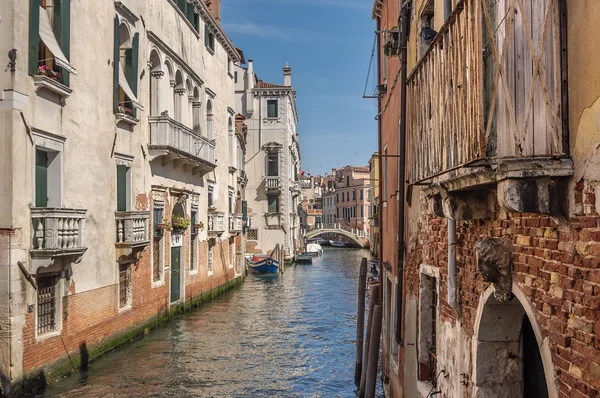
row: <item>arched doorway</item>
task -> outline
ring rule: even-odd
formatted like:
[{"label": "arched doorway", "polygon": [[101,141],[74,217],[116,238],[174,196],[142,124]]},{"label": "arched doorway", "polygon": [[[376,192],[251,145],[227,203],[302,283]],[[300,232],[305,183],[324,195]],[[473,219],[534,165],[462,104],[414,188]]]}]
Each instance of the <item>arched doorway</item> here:
[{"label": "arched doorway", "polygon": [[[171,251],[170,274],[170,286],[171,290],[170,299],[171,303],[178,301],[181,297],[182,285],[181,270],[182,266],[182,251],[183,233],[173,228],[171,232]],[[172,213],[171,223],[173,226],[173,218],[178,217],[185,218],[185,211],[183,205],[180,203],[176,203],[173,208]]]},{"label": "arched doorway", "polygon": [[508,397],[547,398],[556,396],[553,367],[547,342],[541,341],[541,334],[535,318],[535,310],[525,295],[513,284],[513,298],[507,303],[501,303],[491,294],[495,288],[491,287],[482,295],[477,315],[475,336],[476,340],[473,353],[473,376],[474,385],[473,396],[478,398],[489,397]]}]

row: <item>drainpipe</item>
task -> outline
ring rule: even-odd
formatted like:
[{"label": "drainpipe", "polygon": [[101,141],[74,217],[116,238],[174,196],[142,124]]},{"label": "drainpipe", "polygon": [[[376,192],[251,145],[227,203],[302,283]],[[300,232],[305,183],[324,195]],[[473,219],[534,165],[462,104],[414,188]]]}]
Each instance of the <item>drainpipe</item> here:
[{"label": "drainpipe", "polygon": [[[378,259],[380,263],[380,270],[383,265],[383,241],[382,237],[383,231],[383,219],[382,215],[383,203],[383,186],[382,182],[383,164],[382,133],[382,128],[381,115],[377,117],[378,135],[378,152],[379,156],[377,157],[378,165],[378,192],[379,196],[378,207],[379,253]],[[381,50],[380,35],[377,35],[377,59],[380,60]],[[377,99],[378,105],[377,110],[381,111],[381,96],[378,94]],[[377,17],[377,31],[380,31],[381,19]],[[383,291],[383,278],[380,278],[380,291]],[[378,81],[379,85],[381,82],[381,75]],[[379,74],[379,67],[378,72]]]},{"label": "drainpipe", "polygon": [[459,308],[458,304],[456,300],[456,238],[456,221],[452,219],[448,219],[447,223],[448,235],[448,304],[459,314]]},{"label": "drainpipe", "polygon": [[400,53],[401,59],[400,66],[401,70],[400,85],[400,109],[399,148],[398,191],[398,261],[397,266],[398,282],[398,286],[396,290],[396,315],[397,313],[395,340],[401,346],[403,346],[402,333],[403,305],[403,275],[404,239],[405,197],[405,169],[406,157],[405,152],[406,130],[406,106],[407,54],[407,46],[409,23],[409,6],[405,3],[401,11],[398,25],[400,30],[399,35]]}]

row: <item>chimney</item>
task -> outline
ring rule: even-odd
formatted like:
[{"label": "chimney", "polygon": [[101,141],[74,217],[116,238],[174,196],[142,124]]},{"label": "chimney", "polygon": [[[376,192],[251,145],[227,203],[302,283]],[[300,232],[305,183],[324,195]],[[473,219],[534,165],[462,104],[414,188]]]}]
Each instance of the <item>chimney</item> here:
[{"label": "chimney", "polygon": [[206,5],[214,19],[220,24],[220,1],[222,0],[206,0]]},{"label": "chimney", "polygon": [[292,87],[291,86],[291,69],[286,61],[286,64],[284,68],[283,67],[284,81],[284,86]]}]

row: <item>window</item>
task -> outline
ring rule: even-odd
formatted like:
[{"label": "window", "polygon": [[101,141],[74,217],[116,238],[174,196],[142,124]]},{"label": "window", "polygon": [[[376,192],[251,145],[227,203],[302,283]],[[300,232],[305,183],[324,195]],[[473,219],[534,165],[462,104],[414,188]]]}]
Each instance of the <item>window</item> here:
[{"label": "window", "polygon": [[278,100],[267,100],[267,117],[270,118],[277,118],[278,116]]},{"label": "window", "polygon": [[364,198],[364,193],[362,189],[360,191],[360,200],[363,200]]},{"label": "window", "polygon": [[134,117],[136,116],[135,108],[143,109],[142,105],[137,99],[138,65],[139,61],[139,33],[132,34],[128,26],[120,21],[119,17],[115,15],[114,30],[113,95],[113,112]]},{"label": "window", "polygon": [[60,207],[61,203],[60,192],[61,192],[60,161],[60,152],[36,148],[35,178],[35,207]]},{"label": "window", "polygon": [[40,335],[47,333],[53,332],[59,329],[59,321],[58,317],[60,313],[59,308],[59,301],[57,292],[59,279],[58,275],[45,275],[37,277],[37,283],[38,287],[37,292],[37,334]]},{"label": "window", "polygon": [[127,307],[131,305],[131,263],[126,263],[124,264],[119,264],[119,308],[123,308]]},{"label": "window", "polygon": [[229,213],[233,213],[234,208],[233,204],[234,200],[233,201],[234,193],[232,190],[229,190],[228,197],[228,211]]},{"label": "window", "polygon": [[190,243],[190,271],[197,271],[198,260],[197,256],[198,252],[198,247],[197,249],[198,241],[197,237],[199,231],[196,225],[198,223],[197,218],[197,209],[192,209],[190,217],[191,224]]},{"label": "window", "polygon": [[235,241],[233,237],[230,237],[229,240],[229,246],[228,244],[229,250],[229,268],[233,268],[236,261],[235,256]]},{"label": "window", "polygon": [[152,253],[153,257],[152,268],[152,281],[156,283],[162,281],[163,273],[163,229],[158,226],[163,223],[163,219],[164,203],[160,202],[155,202],[153,209],[153,229],[154,233],[152,245]]},{"label": "window", "polygon": [[69,86],[69,73],[77,73],[68,60],[70,49],[70,0],[30,0],[29,39],[29,75],[42,75],[58,81],[65,85]]},{"label": "window", "polygon": [[364,217],[364,209],[361,205],[360,210],[360,216],[361,218]]},{"label": "window", "polygon": [[247,240],[254,240],[254,241],[258,240],[258,230],[256,229],[249,229],[247,235]]},{"label": "window", "polygon": [[336,193],[336,202],[339,202],[339,193]]},{"label": "window", "polygon": [[208,207],[213,206],[214,190],[214,186],[210,185],[208,187],[208,193],[207,197],[208,203]]},{"label": "window", "polygon": [[215,239],[209,239],[208,244],[208,274],[211,275],[213,274],[214,248],[215,244]]},{"label": "window", "polygon": [[238,81],[238,73],[236,70],[234,73],[234,83],[237,83]]},{"label": "window", "polygon": [[268,213],[278,213],[279,211],[279,195],[275,195],[271,194],[272,195],[267,195],[268,207]]},{"label": "window", "polygon": [[212,33],[208,25],[209,24],[205,24],[205,46],[211,50],[212,51],[209,52],[214,53],[215,48],[214,33]]},{"label": "window", "polygon": [[279,159],[278,152],[275,152],[271,151],[267,153],[267,175],[270,176],[279,176]]},{"label": "window", "polygon": [[185,0],[175,0],[176,4],[180,11],[182,12],[184,16],[194,28],[198,33],[199,29],[199,15],[195,13],[194,7],[193,3],[189,3]]},{"label": "window", "polygon": [[232,63],[231,59],[229,57],[228,59],[227,70],[230,75],[231,75]]},{"label": "window", "polygon": [[388,163],[387,150],[387,146],[384,150],[384,160],[383,181],[383,201],[387,201],[388,197]]},{"label": "window", "polygon": [[419,380],[424,381],[428,381],[435,386],[436,382],[435,378],[437,365],[436,349],[437,309],[438,302],[437,291],[437,277],[421,272],[419,310],[419,342],[418,350],[419,370]]},{"label": "window", "polygon": [[346,186],[350,186],[350,176],[346,176]]},{"label": "window", "polygon": [[336,211],[336,217],[339,218],[340,218],[340,208],[337,208]]},{"label": "window", "polygon": [[355,202],[356,198],[356,190],[353,190],[352,195],[352,200],[354,200]]},{"label": "window", "polygon": [[130,168],[126,166],[122,165],[117,165],[117,211],[130,211],[130,201],[129,199],[131,194],[130,173]]},{"label": "window", "polygon": [[348,190],[346,193],[346,201],[350,201],[350,193]]},{"label": "window", "polygon": [[207,104],[207,115],[206,113],[207,121],[207,138],[210,140],[214,139],[213,138],[213,116],[212,101],[208,99]]}]

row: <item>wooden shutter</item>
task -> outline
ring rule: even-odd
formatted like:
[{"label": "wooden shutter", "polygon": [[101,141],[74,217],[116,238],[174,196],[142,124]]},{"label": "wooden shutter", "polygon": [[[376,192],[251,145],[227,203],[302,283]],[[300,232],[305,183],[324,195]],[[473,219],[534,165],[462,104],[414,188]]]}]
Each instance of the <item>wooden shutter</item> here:
[{"label": "wooden shutter", "polygon": [[[68,61],[70,58],[70,0],[55,0],[54,7],[54,32],[61,49]],[[64,85],[69,86],[70,72],[63,68],[62,73],[62,81]]]},{"label": "wooden shutter", "polygon": [[116,113],[118,109],[119,91],[119,63],[120,51],[119,46],[120,42],[119,33],[119,21],[118,16],[115,16],[114,23],[114,55],[113,53],[114,60],[113,64],[114,68],[113,73],[113,104],[114,112]]},{"label": "wooden shutter", "polygon": [[29,33],[29,74],[34,76],[37,72],[38,66],[39,42],[39,16],[40,0],[30,0],[30,4]]},{"label": "wooden shutter", "polygon": [[247,202],[248,201],[244,200],[242,202],[242,216],[244,221],[248,220],[247,219]]},{"label": "wooden shutter", "polygon": [[122,165],[118,165],[117,168],[117,211],[127,211],[127,167]]},{"label": "wooden shutter", "polygon": [[35,181],[35,207],[47,207],[48,201],[48,156],[47,152],[40,150],[36,150],[36,158]]},{"label": "wooden shutter", "polygon": [[[134,95],[138,98],[138,89],[137,91],[138,83],[138,74],[139,52],[139,33],[135,33],[133,37],[132,43],[131,56],[131,61],[129,66],[130,70],[130,79],[129,83]],[[134,106],[132,109],[132,116],[136,117],[137,110]]]},{"label": "wooden shutter", "polygon": [[209,46],[209,33],[208,24],[205,23],[204,36],[204,38],[205,46]]}]

